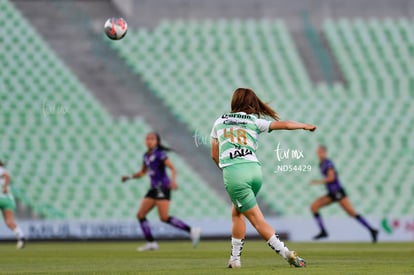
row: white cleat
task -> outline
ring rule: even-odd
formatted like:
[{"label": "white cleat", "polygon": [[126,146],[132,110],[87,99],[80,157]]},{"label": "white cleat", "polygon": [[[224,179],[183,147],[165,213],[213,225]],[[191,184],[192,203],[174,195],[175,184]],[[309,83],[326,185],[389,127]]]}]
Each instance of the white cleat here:
[{"label": "white cleat", "polygon": [[159,249],[158,244],[155,242],[147,242],[145,245],[138,248],[137,247],[137,251],[141,252],[148,251],[155,251]]},{"label": "white cleat", "polygon": [[196,248],[200,240],[201,234],[201,229],[197,227],[193,228],[192,226],[191,230],[190,235],[192,242],[194,248]]},{"label": "white cleat", "polygon": [[25,246],[25,239],[20,239],[17,241],[16,248],[19,249],[23,249]]},{"label": "white cleat", "polygon": [[241,263],[240,259],[230,259],[228,264],[228,268],[241,268]]}]

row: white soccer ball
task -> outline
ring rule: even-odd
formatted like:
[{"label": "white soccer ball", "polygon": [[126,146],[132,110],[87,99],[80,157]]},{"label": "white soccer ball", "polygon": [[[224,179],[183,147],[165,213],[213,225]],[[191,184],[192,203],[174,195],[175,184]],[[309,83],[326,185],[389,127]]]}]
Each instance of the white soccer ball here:
[{"label": "white soccer ball", "polygon": [[108,19],[105,23],[104,28],[106,34],[110,39],[115,40],[119,40],[123,38],[126,34],[128,29],[127,22],[122,18],[117,18],[113,17]]}]

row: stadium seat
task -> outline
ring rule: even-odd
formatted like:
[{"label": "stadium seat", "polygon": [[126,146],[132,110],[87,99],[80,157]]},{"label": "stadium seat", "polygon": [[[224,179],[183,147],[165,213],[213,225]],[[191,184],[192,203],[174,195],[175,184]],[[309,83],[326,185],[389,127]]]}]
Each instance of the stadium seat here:
[{"label": "stadium seat", "polygon": [[[144,29],[129,31],[128,38],[121,43],[110,44],[130,68],[143,79],[151,90],[191,132],[198,131],[202,137],[208,137],[215,118],[228,110],[232,91],[239,86],[249,86],[276,108],[282,119],[310,121],[320,126],[318,131],[312,134],[301,132],[281,132],[262,136],[259,153],[264,173],[264,185],[259,197],[277,214],[289,216],[309,215],[306,210],[313,199],[325,193],[322,187],[312,187],[308,185],[309,180],[320,177],[315,152],[316,144],[325,143],[352,200],[364,213],[377,216],[394,215],[410,215],[414,212],[412,178],[414,161],[412,157],[414,122],[412,115],[414,91],[414,37],[412,20],[406,19],[345,19],[325,20],[323,30],[346,81],[329,86],[324,83],[312,84],[288,29],[283,21],[250,19],[190,21],[176,20],[162,22],[152,30]],[[77,79],[10,2],[0,0],[0,22],[5,30],[11,28],[15,30],[8,39],[3,39],[0,58],[7,68],[0,76],[2,157],[9,161],[8,166],[13,178],[13,189],[17,198],[41,216],[48,219],[133,219],[139,200],[144,194],[149,183],[147,179],[120,185],[119,176],[137,169],[136,163],[140,161],[134,152],[144,152],[145,148],[139,141],[153,128],[138,118],[132,121],[125,118],[114,119],[95,99],[84,85]],[[225,201],[217,198],[207,183],[178,156],[173,154],[182,188],[175,196],[172,212],[183,217],[222,217],[228,215],[222,209],[228,206]],[[279,142],[283,148],[303,150],[305,159],[278,161],[275,150]],[[277,165],[310,165],[312,171],[276,174]],[[338,206],[326,210],[327,215],[337,215],[340,211]],[[193,116],[202,109],[204,115]],[[121,148],[130,148],[130,152],[122,152]]]},{"label": "stadium seat", "polygon": [[[104,109],[53,52],[32,27],[8,1],[0,1],[0,23],[15,30],[7,39],[2,39],[2,47],[8,50],[6,55],[2,50],[0,57],[7,63],[7,69],[0,76],[0,82],[7,87],[0,87],[0,98],[2,102],[0,113],[2,124],[0,128],[1,140],[1,158],[8,160],[8,167],[12,176],[14,194],[22,203],[32,208],[38,216],[48,219],[96,219],[100,220],[117,219],[135,219],[135,213],[139,201],[144,195],[149,184],[148,179],[143,179],[139,182],[133,181],[123,185],[120,182],[120,175],[129,174],[139,169],[140,157],[135,153],[146,151],[142,142],[146,133],[153,129],[138,117],[132,121],[125,118],[114,119]],[[173,156],[178,172],[178,179],[182,190],[196,190],[200,196],[190,196],[188,192],[177,192],[172,207],[172,213],[184,218],[217,217],[223,208],[228,208],[228,203],[214,195],[207,184],[178,156]],[[161,34],[158,38],[164,40],[163,47],[167,41]],[[145,41],[145,32],[139,40]],[[193,213],[187,209],[197,209]]]},{"label": "stadium seat", "polygon": [[[378,197],[369,190],[383,194],[389,202],[393,201],[394,192],[385,192],[384,185],[394,190],[399,183],[408,179],[404,176],[412,163],[407,155],[401,153],[410,148],[406,141],[401,143],[402,137],[412,134],[414,122],[409,114],[412,103],[414,80],[414,71],[409,68],[413,62],[414,44],[413,23],[407,19],[393,20],[350,20],[345,18],[338,20],[325,20],[323,30],[346,79],[346,85],[337,83],[331,86],[322,83],[312,84],[287,28],[281,20],[244,20],[166,21],[162,22],[153,30],[141,29],[130,34],[123,44],[115,43],[110,44],[135,72],[144,79],[151,89],[192,132],[196,130],[203,136],[209,136],[213,120],[228,109],[232,91],[239,86],[249,86],[276,108],[282,118],[315,122],[320,128],[315,134],[282,132],[262,137],[259,151],[264,173],[264,184],[260,197],[277,213],[290,216],[302,216],[313,199],[325,193],[321,188],[310,187],[307,183],[310,179],[319,177],[315,148],[319,142],[327,145],[331,156],[337,165],[340,177],[351,194],[363,201],[362,209],[368,214],[380,216],[391,213],[387,204],[376,204]],[[303,149],[306,159],[299,161],[278,162],[274,151],[279,141],[284,148]],[[279,176],[274,174],[277,164],[310,164],[312,172]],[[407,215],[414,211],[413,204],[405,203],[412,199],[401,190],[398,195],[403,197],[402,202],[392,209],[392,213]],[[327,210],[327,214],[337,215],[341,208],[335,207]],[[204,116],[191,115],[199,110],[203,110]]]}]

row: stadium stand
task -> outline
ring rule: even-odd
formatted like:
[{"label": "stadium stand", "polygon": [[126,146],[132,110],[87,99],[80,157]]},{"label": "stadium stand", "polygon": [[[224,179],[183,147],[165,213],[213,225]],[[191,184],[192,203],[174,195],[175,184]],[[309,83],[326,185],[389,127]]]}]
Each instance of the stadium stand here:
[{"label": "stadium stand", "polygon": [[[345,20],[328,20],[324,25],[324,32],[347,79],[348,87],[336,82],[331,87],[324,84],[313,85],[310,81],[286,27],[283,22],[271,20],[223,20],[195,22],[191,21],[164,21],[152,31],[144,28],[137,31],[131,31],[122,43],[110,43],[131,68],[144,79],[152,90],[190,130],[198,129],[203,135],[208,136],[214,119],[227,110],[232,91],[239,86],[253,87],[260,96],[268,100],[276,107],[283,119],[311,121],[318,125],[319,129],[315,134],[282,132],[263,137],[259,153],[263,162],[265,181],[261,195],[265,202],[282,215],[300,216],[308,214],[306,210],[312,200],[325,192],[321,188],[309,187],[307,183],[311,178],[319,177],[314,149],[318,143],[326,144],[338,168],[340,176],[357,207],[363,213],[379,216],[394,214],[408,215],[414,211],[412,200],[414,189],[408,179],[413,178],[414,159],[409,153],[414,144],[406,137],[413,135],[413,122],[410,113],[414,88],[413,72],[409,66],[414,60],[412,22],[404,19],[379,21]],[[303,150],[305,159],[278,162],[275,152],[279,141],[284,149]],[[312,166],[312,172],[274,173],[278,164],[304,164]],[[337,206],[324,210],[329,215],[344,215]]]},{"label": "stadium stand", "polygon": [[[411,183],[413,159],[409,153],[413,145],[407,137],[413,133],[412,120],[409,115],[414,88],[414,72],[408,68],[414,59],[412,27],[414,23],[404,19],[394,20],[388,19],[381,21],[373,19],[368,21],[354,20],[326,21],[324,28],[328,38],[341,65],[350,82],[349,92],[352,96],[359,95],[360,99],[358,108],[364,115],[363,119],[357,127],[358,133],[364,133],[365,137],[354,141],[363,151],[363,155],[370,160],[365,169],[361,169],[364,164],[361,159],[360,163],[352,166],[360,171],[366,184],[374,185],[379,198],[384,196],[383,214],[402,213],[407,215],[414,210],[409,198],[413,194],[414,190]],[[370,211],[376,211],[378,207],[374,200],[363,200],[364,196],[368,195],[372,187],[359,186],[361,200]],[[395,198],[401,198],[396,203]],[[373,99],[367,100],[368,96]]]},{"label": "stadium stand", "polygon": [[[2,70],[1,75],[0,95],[2,106],[0,110],[1,120],[0,134],[1,138],[1,157],[6,159],[13,180],[12,184],[15,195],[22,203],[32,208],[36,214],[47,219],[82,219],[113,220],[133,218],[139,201],[146,191],[148,184],[148,180],[120,185],[120,175],[138,170],[141,165],[141,158],[145,149],[143,143],[145,135],[152,128],[139,118],[129,121],[125,118],[113,119],[84,86],[73,75],[11,3],[7,1],[0,1],[0,23],[7,29],[13,29],[9,36],[0,38],[1,46],[0,58],[2,65],[8,70]],[[185,217],[220,217],[226,214],[222,210],[228,207],[227,203],[214,195],[206,184],[184,161],[178,154],[170,154],[179,172],[178,181],[181,190],[174,195],[175,199],[172,205],[172,213]]]},{"label": "stadium stand", "polygon": [[[191,131],[198,130],[201,136],[208,137],[214,118],[227,110],[232,91],[238,86],[250,86],[276,107],[283,119],[312,121],[320,127],[315,134],[281,132],[263,137],[259,151],[265,174],[265,182],[261,195],[266,204],[282,215],[295,216],[308,215],[307,208],[310,202],[325,191],[306,185],[309,179],[319,177],[314,149],[318,143],[326,144],[351,198],[361,212],[377,216],[396,214],[410,215],[414,210],[412,199],[414,188],[410,181],[414,176],[412,150],[413,121],[410,115],[414,86],[414,74],[410,67],[414,60],[413,22],[407,19],[365,20],[327,20],[322,27],[347,81],[347,86],[337,83],[331,86],[311,83],[286,26],[281,20],[223,20],[197,21],[164,21],[153,30],[143,29],[136,31],[131,29],[124,40],[111,44],[133,71],[144,79],[153,92]],[[49,48],[27,21],[6,1],[0,1],[0,21],[6,29],[16,29],[8,38],[1,37],[0,61],[7,70],[2,70],[0,77],[1,119],[1,155],[8,160],[17,197],[41,216],[48,218],[101,219],[133,218],[137,202],[145,190],[146,181],[126,186],[118,185],[119,175],[137,169],[144,148],[141,143],[145,133],[152,128],[139,118],[131,122],[126,119],[113,119]],[[197,217],[204,215],[215,217],[226,215],[222,210],[227,204],[213,195],[206,182],[187,166],[181,157],[173,154],[180,172],[181,191],[176,194],[177,199],[172,211],[184,217]],[[275,150],[279,141],[283,148],[303,150],[305,159],[278,162]],[[311,173],[274,173],[278,165],[303,164],[312,166]],[[339,215],[338,207],[323,210],[332,215]],[[211,210],[206,208],[212,201],[216,202]]]}]

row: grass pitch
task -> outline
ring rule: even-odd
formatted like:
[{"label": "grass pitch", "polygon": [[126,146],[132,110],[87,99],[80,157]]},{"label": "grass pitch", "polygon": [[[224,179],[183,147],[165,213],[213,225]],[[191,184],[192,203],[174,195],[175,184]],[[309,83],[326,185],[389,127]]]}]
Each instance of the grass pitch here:
[{"label": "grass pitch", "polygon": [[0,243],[0,273],[5,274],[23,273],[72,274],[272,274],[389,274],[414,274],[414,243],[379,243],[374,245],[367,243],[288,243],[289,247],[298,251],[308,261],[308,266],[303,269],[292,268],[269,248],[264,241],[247,241],[244,250],[242,258],[242,269],[227,269],[226,264],[228,260],[230,241],[202,241],[197,249],[192,248],[190,242],[182,241],[180,242],[160,242],[160,250],[153,252],[137,252],[136,247],[143,243],[129,242],[85,242],[63,243],[29,243],[24,250],[17,251],[12,243]]}]

